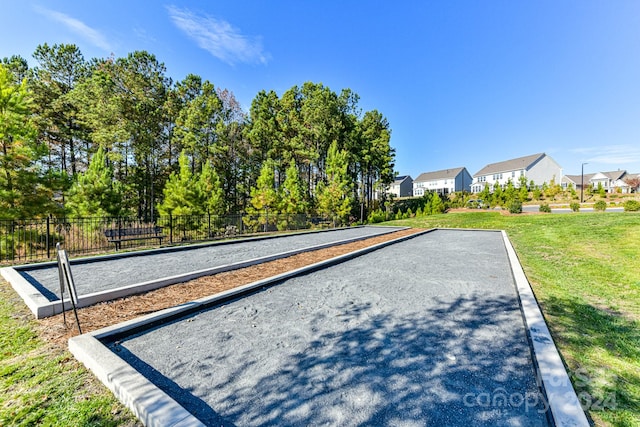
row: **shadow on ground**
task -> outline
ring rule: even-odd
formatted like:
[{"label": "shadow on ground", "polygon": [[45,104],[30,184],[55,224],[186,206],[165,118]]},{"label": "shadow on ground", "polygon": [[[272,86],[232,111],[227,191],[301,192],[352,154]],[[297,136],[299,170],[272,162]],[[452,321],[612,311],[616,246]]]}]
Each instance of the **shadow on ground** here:
[{"label": "shadow on ground", "polygon": [[[494,299],[476,293],[450,301],[438,301],[437,308],[424,312],[379,314],[369,304],[347,303],[334,309],[342,328],[326,332],[322,325],[329,321],[326,313],[315,315],[307,321],[311,331],[316,333],[300,352],[283,356],[276,351],[269,354],[247,342],[234,349],[232,360],[225,351],[217,351],[229,343],[217,335],[208,337],[201,345],[211,349],[204,357],[192,363],[179,363],[172,366],[172,372],[163,375],[118,344],[115,351],[208,425],[244,426],[265,425],[294,426],[323,425],[379,425],[402,426],[432,425],[463,426],[547,426],[544,399],[538,392],[518,302],[515,297],[500,296]],[[273,336],[275,349],[298,339],[297,332],[291,330],[291,336]],[[179,385],[196,374],[200,379],[196,386],[183,388]]]}]

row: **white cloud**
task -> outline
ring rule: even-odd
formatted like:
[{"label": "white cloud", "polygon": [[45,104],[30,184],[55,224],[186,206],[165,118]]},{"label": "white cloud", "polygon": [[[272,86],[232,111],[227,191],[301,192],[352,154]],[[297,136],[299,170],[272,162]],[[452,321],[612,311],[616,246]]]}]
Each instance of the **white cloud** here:
[{"label": "white cloud", "polygon": [[36,6],[35,10],[39,13],[66,26],[69,30],[75,33],[95,46],[109,52],[112,50],[111,46],[102,33],[90,27],[81,21],[63,13]]},{"label": "white cloud", "polygon": [[624,164],[636,162],[640,162],[640,147],[629,145],[611,145],[609,146],[578,148],[571,151],[584,157],[584,161],[589,162],[607,164]]},{"label": "white cloud", "polygon": [[228,64],[233,65],[238,62],[267,64],[267,55],[263,50],[261,41],[259,37],[251,37],[243,35],[239,30],[226,21],[209,16],[199,16],[186,9],[180,9],[174,6],[166,6],[172,22],[189,37],[196,42],[199,47],[209,52],[215,57]]}]

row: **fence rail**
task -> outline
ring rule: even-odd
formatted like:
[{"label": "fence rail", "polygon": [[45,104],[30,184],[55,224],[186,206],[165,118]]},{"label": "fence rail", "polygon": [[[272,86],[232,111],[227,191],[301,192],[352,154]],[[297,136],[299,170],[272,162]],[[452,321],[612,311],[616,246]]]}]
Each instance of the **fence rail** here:
[{"label": "fence rail", "polygon": [[78,218],[52,217],[37,219],[0,220],[0,265],[5,265],[50,260],[55,259],[55,244],[60,242],[70,255],[92,254],[113,251],[117,249],[125,249],[171,245],[210,240],[230,238],[244,235],[316,228],[327,228],[332,225],[324,218],[302,214],[292,215],[266,215],[196,216],[160,216],[154,222],[133,218]]}]

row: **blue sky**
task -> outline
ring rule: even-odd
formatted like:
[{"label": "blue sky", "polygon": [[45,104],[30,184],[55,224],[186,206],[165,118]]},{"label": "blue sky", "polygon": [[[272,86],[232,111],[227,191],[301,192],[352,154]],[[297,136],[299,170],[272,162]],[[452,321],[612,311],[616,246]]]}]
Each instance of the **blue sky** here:
[{"label": "blue sky", "polygon": [[278,94],[307,81],[322,83],[336,92],[348,87],[359,95],[362,110],[378,109],[389,121],[392,131],[391,145],[396,149],[396,171],[416,177],[423,172],[465,166],[472,175],[486,164],[545,151],[562,166],[566,174],[580,174],[581,163],[588,162],[584,173],[622,169],[640,174],[640,1],[543,0],[361,1],[340,0],[308,1],[143,1],[1,0],[0,58],[19,53],[35,66],[32,54],[39,43],[75,43],[87,58],[125,55],[136,50],[148,50],[167,66],[167,75],[177,82],[191,72],[233,92],[246,110],[259,90],[275,90]]}]

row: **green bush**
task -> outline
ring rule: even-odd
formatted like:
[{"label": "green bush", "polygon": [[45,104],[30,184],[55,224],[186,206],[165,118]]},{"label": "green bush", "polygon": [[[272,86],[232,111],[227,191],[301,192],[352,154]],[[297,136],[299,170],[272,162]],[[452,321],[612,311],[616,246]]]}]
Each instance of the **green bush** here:
[{"label": "green bush", "polygon": [[598,211],[602,211],[601,212],[606,210],[607,205],[606,201],[602,200],[598,200],[594,205],[594,210]]},{"label": "green bush", "polygon": [[624,202],[624,211],[627,212],[635,212],[640,211],[640,202],[636,200],[628,200]]},{"label": "green bush", "polygon": [[519,200],[514,200],[512,201],[511,201],[508,207],[508,211],[513,214],[517,214],[522,213],[522,202]]},{"label": "green bush", "polygon": [[580,204],[576,202],[572,202],[571,204],[570,202],[570,207],[573,212],[579,212],[580,208]]},{"label": "green bush", "polygon": [[551,213],[551,209],[549,205],[545,203],[539,206],[539,212]]}]

